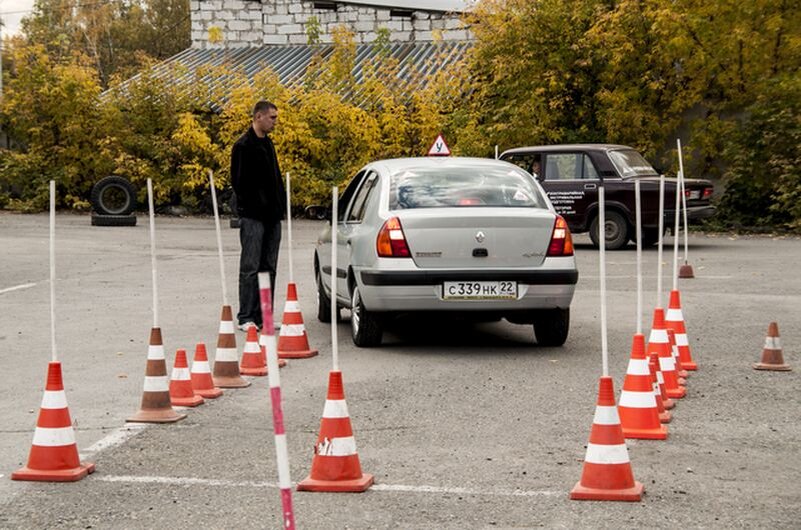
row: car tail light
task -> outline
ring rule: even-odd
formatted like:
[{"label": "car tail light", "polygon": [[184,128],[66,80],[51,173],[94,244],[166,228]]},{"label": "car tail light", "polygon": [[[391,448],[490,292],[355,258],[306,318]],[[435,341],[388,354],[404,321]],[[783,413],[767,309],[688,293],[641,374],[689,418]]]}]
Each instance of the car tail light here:
[{"label": "car tail light", "polygon": [[400,221],[397,217],[392,217],[386,221],[379,232],[376,243],[378,256],[383,257],[410,257],[410,253]]},{"label": "car tail light", "polygon": [[566,222],[561,216],[557,216],[547,254],[547,256],[572,256],[574,252],[571,233]]},{"label": "car tail light", "polygon": [[703,191],[703,196],[702,194],[703,199],[707,199],[711,197],[713,193],[713,188],[711,187],[705,187]]}]

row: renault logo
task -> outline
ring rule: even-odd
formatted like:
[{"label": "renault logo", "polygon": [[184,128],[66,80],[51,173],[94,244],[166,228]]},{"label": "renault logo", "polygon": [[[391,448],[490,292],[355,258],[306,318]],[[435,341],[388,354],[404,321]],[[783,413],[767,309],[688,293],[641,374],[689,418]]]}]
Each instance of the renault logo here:
[{"label": "renault logo", "polygon": [[475,240],[479,243],[482,243],[485,239],[486,236],[485,235],[482,231],[478,231],[475,236]]}]

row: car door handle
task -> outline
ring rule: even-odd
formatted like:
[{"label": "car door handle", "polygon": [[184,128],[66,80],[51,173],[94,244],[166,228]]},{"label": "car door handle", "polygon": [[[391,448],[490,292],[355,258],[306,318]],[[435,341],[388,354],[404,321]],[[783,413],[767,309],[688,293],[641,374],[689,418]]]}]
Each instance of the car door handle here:
[{"label": "car door handle", "polygon": [[586,184],[584,185],[584,189],[589,190],[593,190],[597,189],[597,185],[593,183],[594,184]]}]

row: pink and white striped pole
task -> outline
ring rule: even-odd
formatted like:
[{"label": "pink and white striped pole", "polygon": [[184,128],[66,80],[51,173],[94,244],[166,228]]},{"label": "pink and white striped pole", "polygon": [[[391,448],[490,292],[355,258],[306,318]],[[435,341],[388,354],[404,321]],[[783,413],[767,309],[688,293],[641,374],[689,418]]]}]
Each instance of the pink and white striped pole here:
[{"label": "pink and white striped pole", "polygon": [[295,526],[291,492],[292,488],[285,430],[283,417],[278,359],[277,352],[277,342],[274,328],[271,291],[271,285],[269,273],[259,273],[258,278],[263,324],[262,328],[267,360],[268,373],[273,416],[277,464],[283,511],[283,527],[288,530],[294,530]]}]

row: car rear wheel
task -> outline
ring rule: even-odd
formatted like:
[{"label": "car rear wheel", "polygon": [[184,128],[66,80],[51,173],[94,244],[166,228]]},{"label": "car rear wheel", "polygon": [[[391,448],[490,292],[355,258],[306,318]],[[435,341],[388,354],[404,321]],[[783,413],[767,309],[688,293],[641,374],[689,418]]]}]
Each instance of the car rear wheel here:
[{"label": "car rear wheel", "polygon": [[380,345],[383,332],[379,318],[376,314],[366,310],[360,295],[357,285],[353,285],[353,290],[351,308],[351,325],[352,337],[354,344],[360,347],[371,347]]},{"label": "car rear wheel", "polygon": [[569,308],[565,309],[556,308],[551,310],[544,311],[539,315],[533,326],[537,343],[541,346],[547,346],[554,347],[563,345],[568,337],[570,318]]},{"label": "car rear wheel", "polygon": [[[321,276],[318,270],[316,274],[317,292],[317,317],[320,322],[327,323],[331,323],[331,299],[325,292],[322,282]],[[341,316],[339,307],[337,307],[336,320],[340,321]]]},{"label": "car rear wheel", "polygon": [[[605,231],[606,249],[611,250],[617,250],[623,248],[627,243],[629,239],[628,234],[628,225],[625,219],[620,213],[613,211],[606,211],[605,222]],[[589,234],[593,244],[599,248],[598,226],[599,222],[598,215],[593,220],[590,226]]]}]

